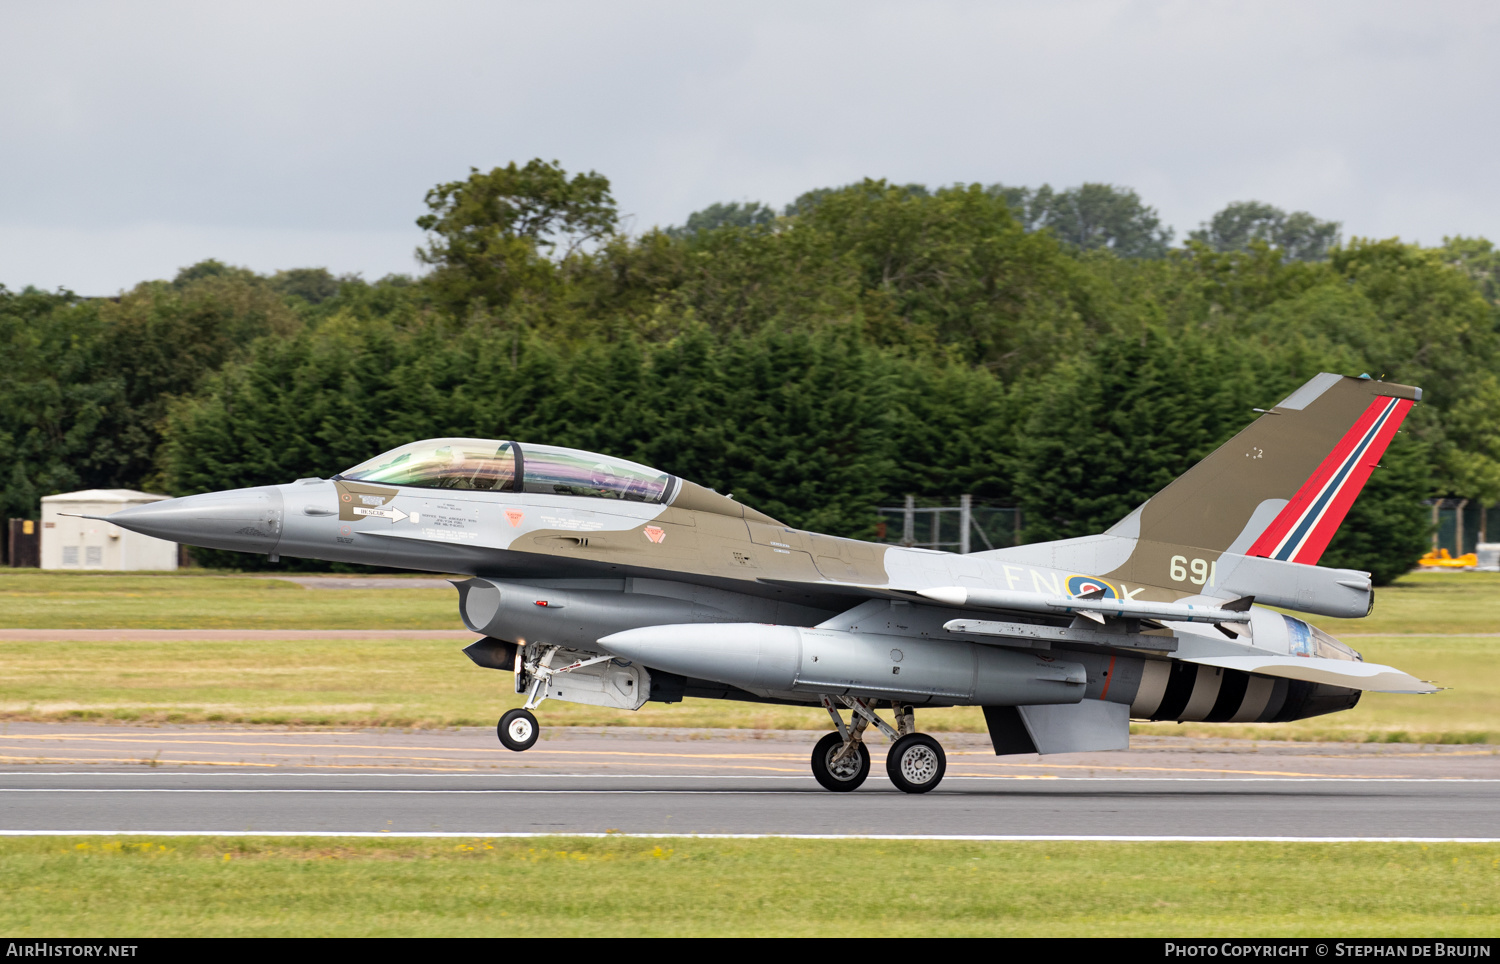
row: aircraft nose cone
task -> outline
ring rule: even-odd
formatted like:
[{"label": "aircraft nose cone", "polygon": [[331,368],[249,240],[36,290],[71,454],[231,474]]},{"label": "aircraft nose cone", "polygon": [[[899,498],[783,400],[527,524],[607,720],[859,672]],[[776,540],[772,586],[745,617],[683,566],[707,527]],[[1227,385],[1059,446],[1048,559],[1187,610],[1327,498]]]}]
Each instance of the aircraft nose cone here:
[{"label": "aircraft nose cone", "polygon": [[278,487],[264,486],[189,496],[129,508],[109,516],[108,522],[149,536],[199,547],[270,554],[275,549],[282,535],[283,497]]}]

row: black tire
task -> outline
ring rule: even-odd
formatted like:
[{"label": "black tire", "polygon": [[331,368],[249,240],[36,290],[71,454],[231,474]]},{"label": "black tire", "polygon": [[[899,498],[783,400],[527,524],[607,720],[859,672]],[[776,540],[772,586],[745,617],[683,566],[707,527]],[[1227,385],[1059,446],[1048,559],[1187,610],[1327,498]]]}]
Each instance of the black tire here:
[{"label": "black tire", "polygon": [[843,746],[843,739],[836,731],[821,738],[813,750],[811,762],[813,774],[821,786],[830,791],[843,792],[853,791],[861,785],[869,775],[871,764],[869,752],[862,743],[857,746],[852,758],[846,758],[836,769],[830,766],[830,760]]},{"label": "black tire", "polygon": [[886,769],[891,782],[899,789],[907,793],[924,793],[936,788],[943,778],[946,770],[946,760],[944,752],[937,740],[925,734],[911,733],[898,739],[891,746],[886,759]]},{"label": "black tire", "polygon": [[509,750],[519,752],[527,750],[535,744],[539,736],[539,725],[534,715],[528,710],[517,708],[508,711],[501,717],[497,726],[497,735],[501,743]]}]

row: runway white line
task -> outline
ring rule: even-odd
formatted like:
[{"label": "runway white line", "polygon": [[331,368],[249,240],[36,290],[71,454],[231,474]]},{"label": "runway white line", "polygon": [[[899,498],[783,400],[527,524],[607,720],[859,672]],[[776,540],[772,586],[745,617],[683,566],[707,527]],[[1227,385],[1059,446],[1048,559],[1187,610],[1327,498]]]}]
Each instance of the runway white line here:
[{"label": "runway white line", "polygon": [[[536,788],[434,789],[328,788],[297,789],[292,788],[68,788],[0,788],[0,793],[81,794],[303,794],[311,795],[326,794],[443,795],[529,794],[546,795],[652,795],[662,792],[654,789],[560,789]],[[685,792],[695,794],[727,795],[742,792],[730,789],[722,790],[694,790]]]},{"label": "runway white line", "polygon": [[[749,781],[753,780],[806,781],[813,779],[808,775],[565,774],[443,773],[364,773],[354,777],[345,771],[259,772],[248,773],[189,771],[155,774],[115,771],[17,771],[0,773],[0,781],[12,777],[48,777],[77,776],[146,779],[160,776],[218,778],[324,778],[335,776],[361,780],[382,778],[427,779],[453,778],[503,780],[591,779],[612,780],[694,780]],[[1154,777],[1104,776],[1098,777],[1007,774],[1003,775],[948,775],[944,781],[1082,782],[1097,783],[1199,783],[1222,784],[1249,783],[1334,783],[1343,784],[1404,783],[1477,784],[1500,783],[1500,778],[1345,777]],[[115,790],[91,788],[67,788],[101,792],[120,792]],[[179,788],[128,788],[168,792]],[[30,788],[0,788],[0,792],[26,790]],[[398,791],[370,790],[366,792],[394,792]]]},{"label": "runway white line", "polygon": [[1222,843],[1239,842],[1296,843],[1427,843],[1498,844],[1500,838],[1486,837],[1320,837],[1298,836],[1078,835],[838,834],[573,832],[397,832],[375,831],[230,831],[42,830],[20,831],[0,830],[0,836],[38,836],[230,837],[421,838],[506,839],[554,838],[744,839],[1013,842]]}]

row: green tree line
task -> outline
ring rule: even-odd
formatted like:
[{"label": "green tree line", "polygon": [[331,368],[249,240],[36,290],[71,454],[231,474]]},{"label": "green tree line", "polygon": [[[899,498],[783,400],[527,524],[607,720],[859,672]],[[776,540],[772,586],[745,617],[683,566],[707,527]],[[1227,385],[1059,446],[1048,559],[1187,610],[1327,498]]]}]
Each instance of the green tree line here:
[{"label": "green tree line", "polygon": [[1100,532],[1313,374],[1324,369],[1422,385],[1426,394],[1324,559],[1391,578],[1410,567],[1429,535],[1421,499],[1444,494],[1500,502],[1497,258],[1488,240],[1456,238],[1435,249],[1388,240],[1339,242],[1338,225],[1252,201],[1231,205],[1178,246],[1134,192],[1102,184],[1064,190],[962,184],[938,189],[873,180],[808,192],[779,212],[761,203],[714,204],[677,227],[624,234],[607,178],[532,160],[438,185],[425,198],[425,275],[368,281],[307,268],[262,275],[209,260],[111,299],[0,289],[0,493],[8,516],[33,516],[40,495],[84,487],[145,488],[179,494],[331,474],[414,437],[469,435],[552,442],[633,458],[720,489],[794,525],[860,537],[874,531],[876,507],[911,493],[1021,506],[1029,541]]}]

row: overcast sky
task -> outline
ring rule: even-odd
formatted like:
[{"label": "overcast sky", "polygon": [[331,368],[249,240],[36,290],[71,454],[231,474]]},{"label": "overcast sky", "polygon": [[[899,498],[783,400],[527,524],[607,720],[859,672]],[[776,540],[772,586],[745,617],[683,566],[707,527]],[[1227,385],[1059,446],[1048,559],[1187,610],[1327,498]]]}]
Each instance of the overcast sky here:
[{"label": "overcast sky", "polygon": [[1069,186],[1092,180],[1135,188],[1181,236],[1231,200],[1256,199],[1343,222],[1346,234],[1438,243],[1452,233],[1500,238],[1500,5],[1492,2],[1152,2],[814,3],[480,2],[0,2],[0,284],[109,294],[210,256],[263,271],[313,265],[366,276],[413,271],[425,190],[481,169],[538,156],[607,175],[633,230],[676,223],[715,200],[761,200],[779,207],[806,189],[871,177],[936,185],[966,182]]}]

